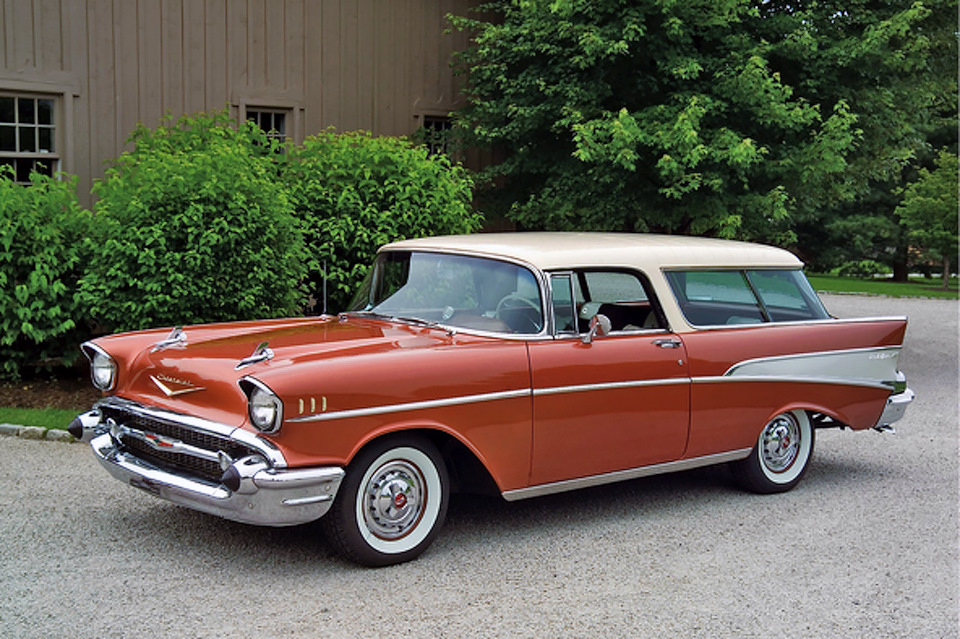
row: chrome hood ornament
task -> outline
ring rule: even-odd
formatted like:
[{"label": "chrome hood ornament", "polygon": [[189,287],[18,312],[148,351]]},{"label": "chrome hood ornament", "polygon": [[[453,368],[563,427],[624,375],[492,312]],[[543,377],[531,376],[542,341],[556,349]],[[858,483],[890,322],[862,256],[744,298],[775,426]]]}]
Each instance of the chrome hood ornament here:
[{"label": "chrome hood ornament", "polygon": [[162,340],[155,343],[151,349],[151,352],[156,352],[169,347],[175,347],[182,348],[186,346],[187,338],[184,330],[180,326],[176,326],[167,337]]},{"label": "chrome hood ornament", "polygon": [[241,360],[235,368],[235,371],[245,367],[262,361],[266,361],[274,357],[274,353],[268,346],[268,342],[264,341],[257,346],[252,355]]}]

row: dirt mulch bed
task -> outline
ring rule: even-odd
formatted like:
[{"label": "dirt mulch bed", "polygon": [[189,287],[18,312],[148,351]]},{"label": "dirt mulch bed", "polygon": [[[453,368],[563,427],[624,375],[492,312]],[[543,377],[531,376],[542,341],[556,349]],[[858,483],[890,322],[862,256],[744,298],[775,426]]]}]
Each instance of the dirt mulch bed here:
[{"label": "dirt mulch bed", "polygon": [[0,383],[0,406],[18,408],[53,408],[69,410],[88,410],[101,394],[93,388],[88,377],[81,377],[50,380],[26,380],[14,383],[10,382]]}]

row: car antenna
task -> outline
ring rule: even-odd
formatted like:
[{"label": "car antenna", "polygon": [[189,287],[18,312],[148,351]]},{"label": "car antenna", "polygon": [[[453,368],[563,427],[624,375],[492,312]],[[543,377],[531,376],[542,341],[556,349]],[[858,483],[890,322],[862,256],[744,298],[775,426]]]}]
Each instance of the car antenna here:
[{"label": "car antenna", "polygon": [[322,295],[323,299],[322,304],[322,315],[327,315],[327,280],[326,267],[326,263],[324,260],[322,270],[323,276]]}]

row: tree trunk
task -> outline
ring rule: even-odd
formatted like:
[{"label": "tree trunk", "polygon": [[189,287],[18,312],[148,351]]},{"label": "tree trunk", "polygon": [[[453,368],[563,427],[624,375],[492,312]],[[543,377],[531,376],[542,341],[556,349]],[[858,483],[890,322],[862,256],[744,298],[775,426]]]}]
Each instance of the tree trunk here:
[{"label": "tree trunk", "polygon": [[908,282],[908,271],[906,259],[896,258],[892,264],[893,270],[893,281],[898,282]]},{"label": "tree trunk", "polygon": [[945,256],[943,260],[943,274],[942,272],[943,281],[942,286],[943,290],[948,290],[949,286],[950,272],[950,260],[949,256]]}]

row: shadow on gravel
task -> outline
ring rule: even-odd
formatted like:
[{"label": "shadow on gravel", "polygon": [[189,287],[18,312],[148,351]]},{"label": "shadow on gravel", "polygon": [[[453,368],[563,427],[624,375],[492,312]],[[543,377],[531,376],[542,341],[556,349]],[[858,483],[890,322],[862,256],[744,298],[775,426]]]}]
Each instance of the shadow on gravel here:
[{"label": "shadow on gravel", "polygon": [[[520,545],[525,540],[554,536],[567,537],[606,529],[641,528],[655,522],[670,527],[678,517],[675,509],[684,509],[684,517],[694,516],[708,521],[736,508],[738,502],[754,499],[763,500],[790,499],[786,496],[752,496],[736,487],[724,465],[629,481],[510,503],[498,497],[458,494],[452,497],[447,521],[435,545],[439,552],[428,552],[425,558],[489,552],[492,539]],[[176,548],[179,561],[199,563],[233,574],[261,573],[283,579],[315,573],[319,566],[337,572],[356,568],[333,553],[316,523],[286,528],[270,528],[237,523],[158,501],[148,510],[120,515],[115,525],[135,534],[147,554],[151,548]],[[817,459],[794,494],[827,493],[862,482],[875,481],[891,473],[889,469],[865,463],[851,464],[841,460]]]}]

